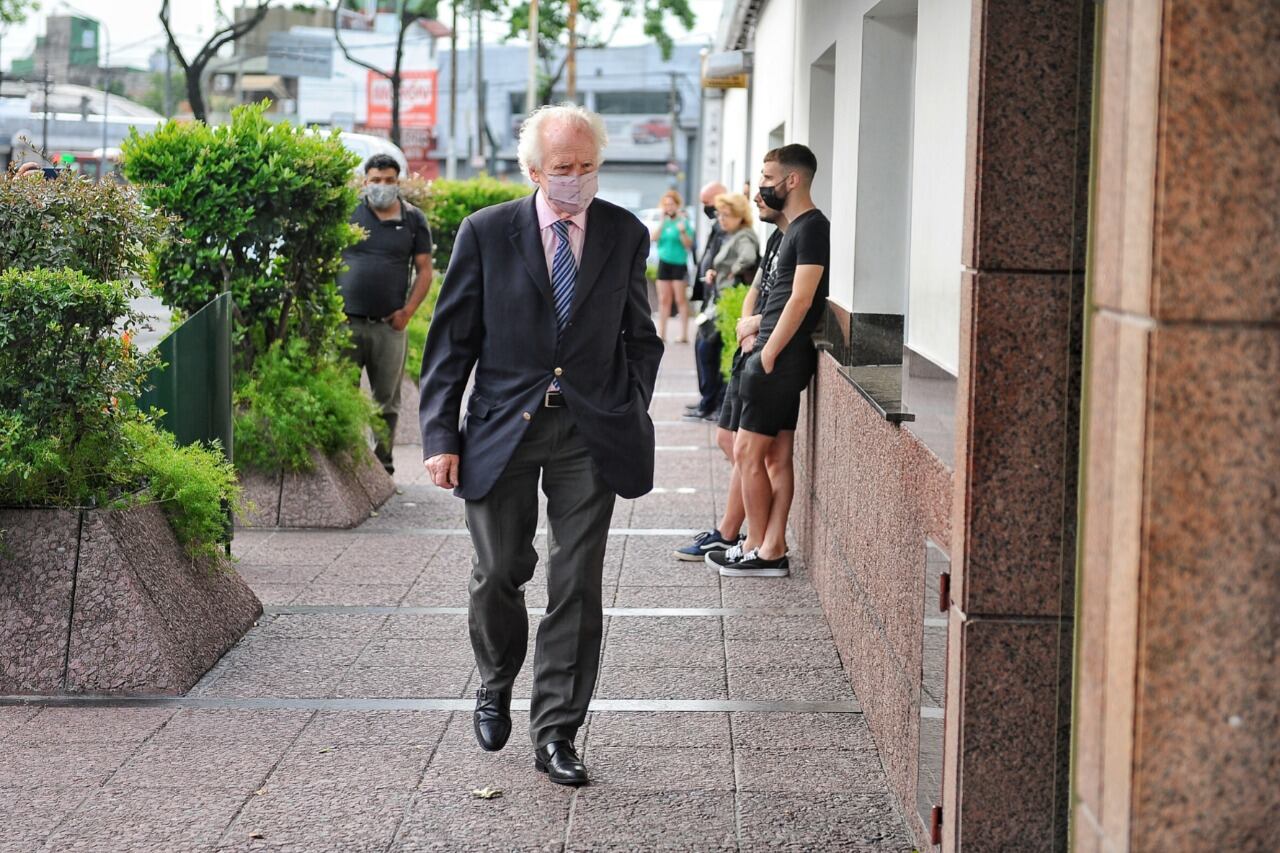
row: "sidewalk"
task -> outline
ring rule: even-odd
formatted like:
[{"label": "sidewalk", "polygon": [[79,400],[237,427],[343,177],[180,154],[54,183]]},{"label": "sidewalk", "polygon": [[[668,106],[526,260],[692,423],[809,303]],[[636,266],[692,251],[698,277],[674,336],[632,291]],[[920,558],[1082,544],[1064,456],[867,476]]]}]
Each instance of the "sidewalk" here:
[{"label": "sidewalk", "polygon": [[[473,742],[470,714],[477,682],[466,632],[466,593],[470,553],[459,500],[425,482],[418,446],[397,448],[398,496],[358,530],[343,532],[241,532],[234,541],[240,569],[267,607],[261,622],[185,698],[135,701],[87,700],[0,708],[0,851],[59,850],[773,850],[910,851],[908,836],[890,798],[878,757],[802,563],[784,580],[725,579],[701,564],[676,563],[669,553],[722,509],[727,472],[708,425],[678,421],[695,385],[688,346],[672,345],[653,405],[659,448],[655,494],[617,504],[604,572],[606,620],[602,670],[592,712],[577,742],[594,781],[578,791],[555,786],[533,770],[526,715],[517,709],[512,740],[500,754],[483,753]],[[526,592],[533,625],[545,600],[542,568]],[[516,689],[515,708],[527,708],[533,642]],[[503,791],[492,800],[472,796],[484,787]]]}]

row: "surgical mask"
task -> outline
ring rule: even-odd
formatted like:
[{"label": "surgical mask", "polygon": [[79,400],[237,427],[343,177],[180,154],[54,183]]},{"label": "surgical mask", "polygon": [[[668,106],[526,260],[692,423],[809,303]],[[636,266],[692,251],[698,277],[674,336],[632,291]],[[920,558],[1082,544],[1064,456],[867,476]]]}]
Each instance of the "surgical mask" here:
[{"label": "surgical mask", "polygon": [[[774,210],[779,211],[784,210],[787,194],[779,195],[776,189],[783,184],[781,183],[773,186],[765,186],[761,185],[759,188],[759,196],[766,206]],[[781,181],[786,181],[784,177]]]},{"label": "surgical mask", "polygon": [[391,207],[398,198],[398,186],[394,184],[369,184],[364,187],[365,196],[373,208],[384,209]]},{"label": "surgical mask", "polygon": [[704,205],[703,207],[704,213],[708,219],[712,219],[713,220],[717,218],[717,211],[715,205]]},{"label": "surgical mask", "polygon": [[594,171],[580,175],[545,175],[547,198],[560,210],[572,216],[582,212],[591,204],[598,190],[598,173]]}]

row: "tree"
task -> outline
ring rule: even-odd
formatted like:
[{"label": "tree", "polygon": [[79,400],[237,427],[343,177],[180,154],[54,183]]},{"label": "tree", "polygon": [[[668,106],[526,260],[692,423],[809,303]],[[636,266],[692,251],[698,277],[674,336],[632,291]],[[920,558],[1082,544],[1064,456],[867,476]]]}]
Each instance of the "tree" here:
[{"label": "tree", "polygon": [[0,0],[0,25],[23,23],[29,13],[38,9],[38,4],[32,0]]},{"label": "tree", "polygon": [[391,82],[391,120],[390,139],[395,145],[400,145],[400,89],[402,78],[402,67],[405,39],[409,28],[421,19],[434,19],[437,15],[439,0],[397,0],[399,23],[396,39],[393,68],[389,71],[353,56],[342,40],[340,22],[342,9],[356,7],[352,0],[336,0],[334,7],[333,28],[336,41],[348,61],[384,77]]},{"label": "tree", "polygon": [[[602,0],[579,0],[577,14],[579,24],[574,33],[569,32],[570,0],[540,0],[538,14],[538,54],[543,66],[539,81],[539,104],[548,104],[565,70],[569,55],[567,48],[570,37],[575,37],[576,47],[585,49],[602,48],[609,45],[625,19],[639,16],[643,19],[644,33],[658,43],[664,59],[669,59],[674,49],[674,41],[667,29],[668,18],[674,18],[689,32],[697,21],[689,0],[623,0],[607,3]],[[529,0],[499,0],[499,5],[504,5],[509,16],[507,39],[529,38]],[[609,21],[607,11],[616,7],[614,17]]]},{"label": "tree", "polygon": [[265,18],[270,0],[259,0],[249,16],[239,21],[226,21],[219,6],[219,17],[227,23],[214,32],[194,56],[189,60],[184,56],[171,27],[171,0],[162,0],[159,18],[166,33],[170,49],[185,75],[188,100],[195,118],[202,121],[206,119],[206,107],[202,90],[202,82],[205,69],[223,47],[241,38],[256,27]]}]

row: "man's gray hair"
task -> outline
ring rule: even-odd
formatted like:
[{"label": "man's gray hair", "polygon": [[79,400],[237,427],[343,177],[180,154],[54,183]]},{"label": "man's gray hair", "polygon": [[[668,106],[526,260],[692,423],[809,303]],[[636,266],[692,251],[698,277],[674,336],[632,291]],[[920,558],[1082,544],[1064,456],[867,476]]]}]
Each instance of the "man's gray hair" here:
[{"label": "man's gray hair", "polygon": [[571,102],[537,108],[525,120],[520,128],[517,152],[521,170],[528,177],[530,166],[541,170],[543,165],[542,130],[546,123],[561,123],[586,129],[595,139],[597,154],[597,169],[603,158],[603,152],[608,143],[608,134],[601,116]]}]

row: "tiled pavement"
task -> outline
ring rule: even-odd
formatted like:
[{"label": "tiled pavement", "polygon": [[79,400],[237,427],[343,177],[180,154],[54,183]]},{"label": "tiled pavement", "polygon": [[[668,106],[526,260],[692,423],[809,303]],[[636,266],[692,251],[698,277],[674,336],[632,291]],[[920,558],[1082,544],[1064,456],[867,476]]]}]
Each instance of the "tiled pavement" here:
[{"label": "tiled pavement", "polygon": [[[721,511],[727,473],[707,426],[677,420],[694,384],[688,347],[672,346],[653,406],[659,444],[656,494],[617,505],[605,565],[606,636],[596,701],[578,742],[594,783],[576,791],[555,786],[533,770],[522,711],[505,751],[482,753],[472,738],[468,698],[478,685],[464,626],[470,544],[462,528],[462,503],[425,482],[417,446],[397,449],[399,495],[358,530],[343,532],[240,532],[234,542],[240,570],[268,607],[265,617],[188,695],[178,700],[0,706],[0,850],[781,850],[906,851],[912,849],[804,567],[785,580],[724,579],[700,564],[677,564],[668,553]],[[527,589],[532,631],[545,599],[541,569]],[[516,689],[516,707],[527,707],[528,665]],[[472,790],[501,789],[499,798],[481,800]]]}]

